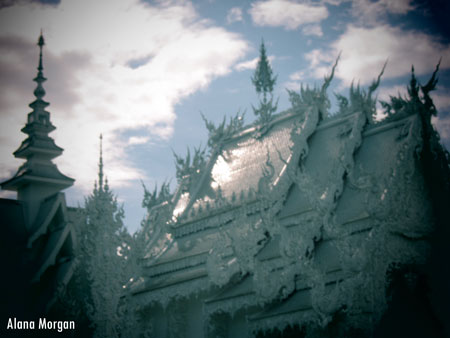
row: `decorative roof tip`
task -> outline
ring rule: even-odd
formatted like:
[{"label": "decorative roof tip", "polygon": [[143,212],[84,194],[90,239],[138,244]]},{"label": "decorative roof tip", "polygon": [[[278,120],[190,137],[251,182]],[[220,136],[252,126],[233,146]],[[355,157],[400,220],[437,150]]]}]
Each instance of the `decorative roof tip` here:
[{"label": "decorative roof tip", "polygon": [[322,86],[321,91],[322,95],[325,95],[328,88],[330,84],[334,77],[336,69],[341,57],[342,51],[340,51],[332,67],[331,73],[329,76],[325,76],[324,78],[324,82]]},{"label": "decorative roof tip", "polygon": [[99,190],[103,190],[103,164],[102,147],[102,140],[103,138],[101,133],[100,136],[100,150],[99,167],[99,172],[98,176],[99,180]]},{"label": "decorative roof tip", "polygon": [[41,28],[41,32],[38,41],[37,45],[39,46],[40,50],[40,54],[39,65],[38,69],[40,70],[43,69],[42,64],[42,50],[45,43],[43,36],[42,30]]},{"label": "decorative roof tip", "polygon": [[46,93],[42,85],[42,83],[46,81],[46,79],[43,74],[43,60],[42,62],[43,56],[43,47],[45,44],[44,37],[43,39],[42,29],[39,37],[37,45],[38,45],[40,50],[39,55],[39,61],[37,69],[38,71],[36,78],[34,80],[38,85],[34,92],[34,94],[38,100],[40,100],[44,97]]}]

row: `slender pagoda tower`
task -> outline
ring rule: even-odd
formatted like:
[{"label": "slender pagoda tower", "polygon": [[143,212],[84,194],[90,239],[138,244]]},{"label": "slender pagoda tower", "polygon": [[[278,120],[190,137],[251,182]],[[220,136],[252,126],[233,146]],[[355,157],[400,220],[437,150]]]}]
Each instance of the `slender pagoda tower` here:
[{"label": "slender pagoda tower", "polygon": [[17,199],[0,199],[0,265],[5,276],[0,282],[0,287],[3,291],[0,307],[0,318],[38,318],[49,313],[56,301],[59,293],[68,283],[73,273],[75,264],[74,254],[76,245],[75,233],[62,190],[72,185],[75,180],[62,174],[51,160],[62,154],[63,149],[56,145],[53,139],[47,135],[55,129],[50,120],[50,114],[45,110],[49,103],[43,100],[45,93],[43,83],[46,79],[43,74],[42,53],[44,40],[41,32],[38,42],[40,51],[37,76],[33,79],[37,84],[34,94],[36,98],[29,106],[33,109],[28,115],[26,124],[21,130],[28,136],[14,153],[15,158],[26,159],[12,178],[0,184],[3,189],[17,192]]},{"label": "slender pagoda tower", "polygon": [[51,160],[62,154],[63,149],[57,146],[52,138],[47,135],[57,128],[50,122],[50,113],[45,110],[49,103],[43,100],[45,93],[43,84],[46,80],[43,74],[42,51],[44,44],[44,39],[41,32],[38,42],[40,52],[37,76],[33,79],[37,84],[34,94],[36,98],[29,106],[33,110],[28,114],[27,123],[20,131],[28,135],[17,150],[13,153],[16,158],[26,159],[26,161],[18,170],[14,177],[0,184],[3,190],[17,191],[17,199],[26,203],[27,207],[27,216],[28,220],[27,224],[33,224],[37,214],[41,202],[46,198],[72,185],[75,180],[62,174]]}]

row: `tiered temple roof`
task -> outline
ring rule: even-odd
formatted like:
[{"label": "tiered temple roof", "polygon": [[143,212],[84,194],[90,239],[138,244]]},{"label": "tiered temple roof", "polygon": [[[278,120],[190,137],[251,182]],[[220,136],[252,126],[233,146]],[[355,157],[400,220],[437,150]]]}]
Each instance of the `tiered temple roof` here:
[{"label": "tiered temple roof", "polygon": [[30,185],[37,185],[53,186],[55,191],[64,189],[72,185],[74,180],[62,174],[58,169],[50,160],[61,155],[64,150],[57,146],[52,138],[47,135],[55,129],[50,120],[50,113],[44,109],[50,104],[42,99],[46,94],[42,84],[47,80],[43,75],[42,50],[45,43],[42,34],[39,38],[38,45],[40,49],[39,63],[37,68],[38,72],[34,80],[37,84],[34,94],[36,98],[29,106],[33,109],[28,115],[26,125],[22,128],[22,132],[28,135],[28,136],[14,153],[15,158],[27,159],[12,178],[0,184],[2,189],[16,191],[20,194]]}]

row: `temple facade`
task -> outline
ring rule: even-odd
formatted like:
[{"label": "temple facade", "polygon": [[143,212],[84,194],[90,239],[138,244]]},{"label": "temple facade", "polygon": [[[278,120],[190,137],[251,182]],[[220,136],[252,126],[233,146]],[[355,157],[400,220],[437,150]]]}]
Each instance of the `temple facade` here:
[{"label": "temple facade", "polygon": [[43,100],[45,93],[43,83],[46,79],[43,74],[42,51],[44,42],[42,34],[38,41],[40,52],[37,76],[33,79],[37,84],[34,94],[36,98],[29,106],[33,110],[28,114],[26,124],[21,131],[28,136],[14,153],[14,157],[26,160],[12,178],[0,184],[2,189],[17,192],[17,199],[0,199],[1,229],[0,243],[2,262],[6,278],[2,278],[2,318],[18,317],[23,320],[46,314],[55,302],[58,291],[66,285],[72,274],[74,264],[73,253],[75,242],[74,232],[69,221],[69,215],[63,190],[75,183],[73,179],[62,174],[51,160],[61,155],[63,151],[48,134],[56,129],[50,120],[50,114],[45,110],[49,103]]},{"label": "temple facade", "polygon": [[[136,251],[141,250],[140,268],[121,265],[109,260],[106,273],[85,279],[71,297],[83,302],[91,288],[95,289],[96,302],[82,304],[96,316],[82,328],[83,306],[76,306],[79,326],[72,336],[201,337],[407,337],[443,336],[450,331],[448,317],[450,300],[449,231],[450,180],[449,155],[442,147],[430,120],[437,111],[428,93],[436,86],[436,70],[427,84],[419,86],[413,71],[407,98],[398,97],[382,104],[386,118],[378,121],[374,94],[382,73],[367,90],[351,86],[349,98],[337,94],[339,110],[331,115],[327,90],[333,77],[336,64],[322,86],[289,91],[291,108],[277,114],[272,94],[274,80],[262,43],[260,61],[252,81],[263,99],[254,111],[258,119],[247,126],[239,114],[217,126],[205,119],[209,135],[207,150],[197,149],[183,158],[176,156],[178,186],[172,195],[167,185],[145,201],[150,210],[141,233],[135,239]],[[74,180],[62,174],[52,160],[64,152],[48,134],[55,129],[46,110],[42,56],[44,40],[41,34],[38,43],[40,52],[34,100],[23,131],[27,136],[13,155],[25,161],[12,178],[0,184],[3,189],[17,192],[17,199],[0,199],[0,251],[6,278],[2,278],[3,296],[1,311],[2,318],[32,319],[50,313],[60,291],[67,286],[75,268],[76,233],[71,222],[77,211],[67,207],[63,190],[71,186]],[[103,159],[100,151],[99,179],[93,193],[114,200],[107,183],[103,183]],[[102,255],[108,250],[95,239],[95,250],[87,252],[98,267],[107,264]],[[100,232],[112,234],[122,227],[106,227],[111,218],[102,219],[105,226]],[[118,277],[110,271],[126,271],[126,278]]]},{"label": "temple facade", "polygon": [[[209,131],[209,157],[199,150],[185,160],[177,159],[178,188],[171,198],[154,206],[148,216],[147,240],[141,275],[131,287],[131,297],[140,325],[138,335],[156,337],[317,337],[390,336],[396,333],[422,337],[434,333],[440,319],[429,314],[430,302],[421,298],[424,275],[432,285],[429,261],[433,254],[432,239],[443,216],[436,217],[433,194],[441,194],[430,188],[430,168],[423,162],[430,150],[445,159],[445,150],[431,150],[438,143],[430,121],[434,107],[429,100],[428,92],[436,83],[434,74],[427,86],[419,87],[413,74],[409,89],[410,97],[395,105],[386,103],[387,118],[377,122],[375,101],[372,97],[380,78],[366,91],[352,85],[349,98],[340,97],[340,111],[332,116],[328,111],[330,106],[326,91],[333,74],[318,88],[303,88],[299,92],[289,92],[292,108],[278,114],[270,115],[245,128],[239,116],[217,127],[207,123]],[[441,186],[448,202],[448,164],[435,169],[443,178]],[[395,331],[394,324],[401,327],[401,331]],[[449,297],[447,290],[440,296]]]}]

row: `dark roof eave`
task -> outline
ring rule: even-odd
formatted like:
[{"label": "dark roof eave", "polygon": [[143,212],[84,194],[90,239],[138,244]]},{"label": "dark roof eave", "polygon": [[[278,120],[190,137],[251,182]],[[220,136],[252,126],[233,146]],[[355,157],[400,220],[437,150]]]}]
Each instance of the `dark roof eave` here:
[{"label": "dark roof eave", "polygon": [[51,186],[60,187],[60,189],[64,189],[69,187],[73,184],[75,180],[62,174],[61,175],[62,177],[58,179],[57,178],[53,178],[31,175],[26,173],[20,176],[16,176],[4,182],[0,183],[1,188],[4,190],[17,191],[21,187],[27,184],[32,183],[39,183],[46,184]]}]

